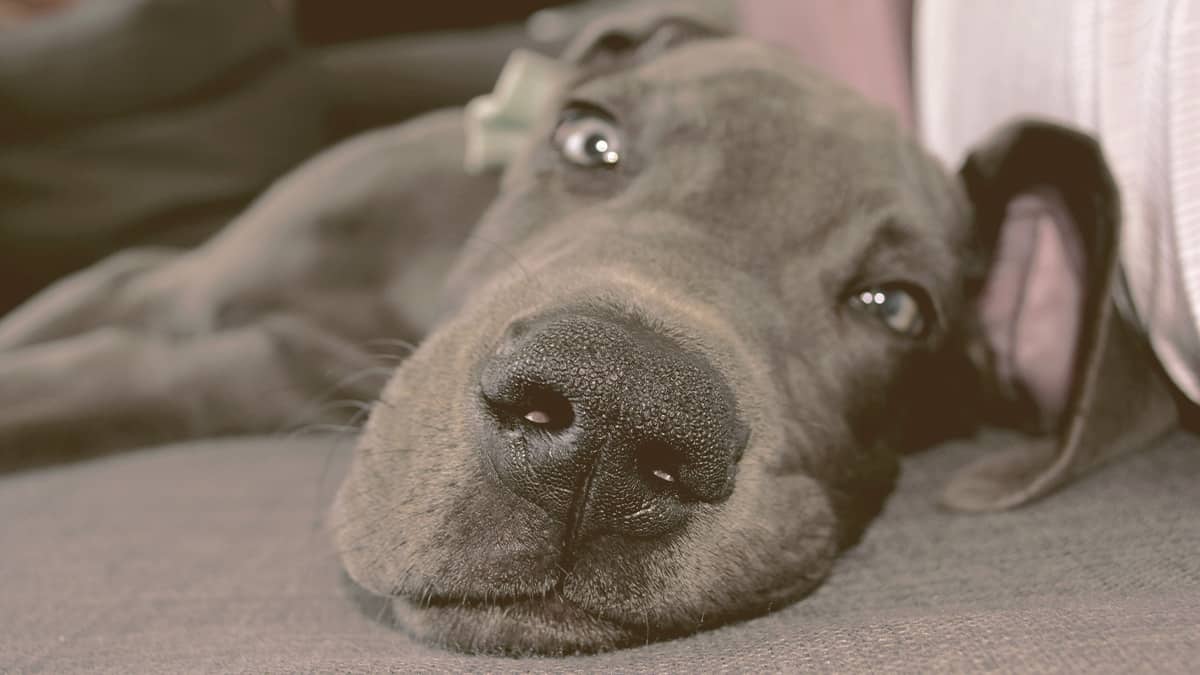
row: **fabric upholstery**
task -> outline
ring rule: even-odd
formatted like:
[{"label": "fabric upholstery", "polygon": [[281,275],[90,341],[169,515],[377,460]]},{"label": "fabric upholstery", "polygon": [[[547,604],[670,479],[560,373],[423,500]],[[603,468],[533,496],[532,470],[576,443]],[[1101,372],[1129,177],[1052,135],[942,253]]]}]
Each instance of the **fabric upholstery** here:
[{"label": "fabric upholstery", "polygon": [[807,600],[761,618],[676,641],[596,656],[525,661],[451,654],[422,646],[365,615],[349,598],[321,519],[349,454],[349,442],[331,437],[258,439],[192,443],[0,478],[0,672],[294,672],[531,671],[697,672],[781,670],[927,672],[987,671],[1188,672],[1200,658],[1200,439],[1182,433],[1028,508],[987,516],[950,514],[935,507],[935,496],[946,475],[988,444],[961,444],[939,448],[909,460],[898,492],[861,544],[842,559],[830,580]]}]

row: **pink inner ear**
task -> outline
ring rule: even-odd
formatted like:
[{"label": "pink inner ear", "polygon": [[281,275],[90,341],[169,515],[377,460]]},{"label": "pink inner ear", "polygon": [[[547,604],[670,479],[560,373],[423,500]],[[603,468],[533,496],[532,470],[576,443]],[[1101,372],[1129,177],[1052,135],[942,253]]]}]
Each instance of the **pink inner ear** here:
[{"label": "pink inner ear", "polygon": [[1002,382],[1023,390],[1031,396],[1040,416],[1040,423],[1049,428],[1057,427],[1068,401],[1083,308],[1086,274],[1085,257],[1077,226],[1058,197],[1049,191],[1036,191],[1019,195],[1010,202],[1000,233],[995,260],[981,297],[979,309],[984,329],[995,356],[997,375]]}]

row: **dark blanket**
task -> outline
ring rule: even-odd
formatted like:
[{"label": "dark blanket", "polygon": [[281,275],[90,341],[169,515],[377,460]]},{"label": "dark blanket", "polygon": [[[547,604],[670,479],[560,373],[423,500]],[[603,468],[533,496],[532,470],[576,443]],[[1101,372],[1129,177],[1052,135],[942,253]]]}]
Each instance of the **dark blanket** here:
[{"label": "dark blanket", "polygon": [[[48,283],[122,248],[159,244],[188,246],[198,243],[224,225],[276,178],[333,141],[370,128],[388,125],[432,109],[460,104],[490,89],[508,54],[517,46],[557,52],[563,35],[533,42],[522,22],[440,32],[407,34],[316,48],[298,45],[291,22],[264,0],[95,0],[0,33],[0,315]],[[339,5],[361,19],[364,7]],[[582,12],[572,20],[580,24],[589,14]]]},{"label": "dark blanket", "polygon": [[193,244],[220,227],[275,178],[323,146],[324,103],[313,65],[297,50],[287,21],[266,3],[241,0],[108,0],[89,2],[0,33],[0,313],[50,281],[120,248],[137,244]]}]

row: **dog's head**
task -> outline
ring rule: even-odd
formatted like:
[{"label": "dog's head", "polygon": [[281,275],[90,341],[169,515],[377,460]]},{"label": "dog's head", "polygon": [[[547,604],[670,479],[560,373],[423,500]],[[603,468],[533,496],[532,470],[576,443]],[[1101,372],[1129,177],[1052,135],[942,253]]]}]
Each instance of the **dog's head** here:
[{"label": "dog's head", "polygon": [[[892,489],[900,454],[976,423],[981,382],[977,301],[985,287],[1012,198],[1039,184],[1042,204],[1062,205],[1068,228],[1111,212],[1113,192],[1094,145],[1081,136],[1039,123],[1010,127],[982,146],[962,178],[948,174],[883,111],[771,50],[741,39],[713,37],[697,25],[666,21],[629,33],[596,33],[573,52],[581,70],[505,174],[502,194],[482,220],[452,279],[449,317],[395,374],[370,418],[337,504],[338,540],[345,567],[358,585],[393,600],[396,621],[421,639],[469,651],[546,652],[590,651],[678,635],[785,605],[810,591],[826,574],[837,552],[856,541]],[[1111,243],[1053,226],[1044,232],[1087,278],[1094,257]],[[1024,398],[1062,396],[1051,387]]]}]

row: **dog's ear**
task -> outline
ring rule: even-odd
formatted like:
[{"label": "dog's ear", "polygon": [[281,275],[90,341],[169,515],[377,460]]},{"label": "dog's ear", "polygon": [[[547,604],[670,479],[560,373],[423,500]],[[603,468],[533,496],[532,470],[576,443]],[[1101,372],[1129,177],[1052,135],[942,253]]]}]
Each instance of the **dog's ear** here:
[{"label": "dog's ear", "polygon": [[959,510],[984,511],[1015,507],[1045,495],[1086,470],[1146,443],[1174,426],[1177,407],[1146,343],[1116,309],[1120,207],[1117,189],[1098,144],[1088,135],[1047,122],[1023,121],[1005,126],[973,150],[959,173],[974,210],[979,249],[985,253],[987,271],[978,302],[982,349],[976,349],[994,412],[1010,423],[1020,420],[1031,436],[1022,443],[994,452],[959,471],[942,494],[944,503]]},{"label": "dog's ear", "polygon": [[587,72],[618,70],[642,63],[677,46],[694,40],[716,37],[733,32],[736,22],[731,3],[708,0],[703,2],[671,0],[653,2],[630,3],[627,8],[601,17],[586,25],[568,45],[562,58]]}]

